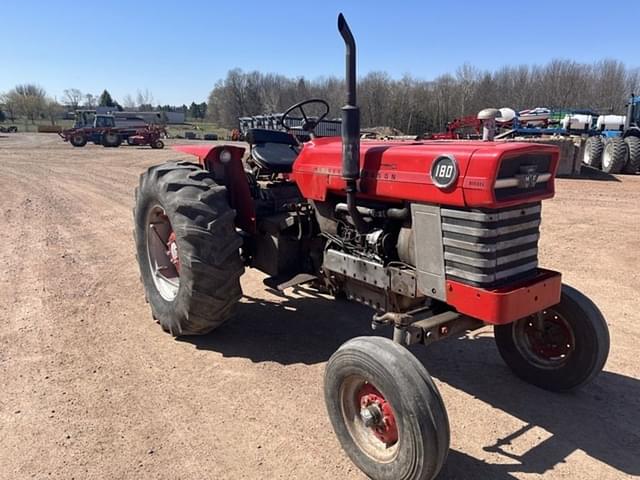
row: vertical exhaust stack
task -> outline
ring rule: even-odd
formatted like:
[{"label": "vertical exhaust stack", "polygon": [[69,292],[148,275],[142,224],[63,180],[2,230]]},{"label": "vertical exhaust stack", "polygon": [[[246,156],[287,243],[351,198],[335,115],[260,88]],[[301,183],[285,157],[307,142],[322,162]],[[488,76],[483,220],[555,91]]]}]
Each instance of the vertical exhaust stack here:
[{"label": "vertical exhaust stack", "polygon": [[342,123],[341,127],[342,137],[342,176],[346,181],[346,190],[348,211],[358,232],[365,233],[368,229],[367,223],[362,218],[357,209],[356,200],[357,184],[360,174],[360,113],[356,103],[356,44],[351,31],[343,15],[339,13],[338,20],[338,29],[344,41],[346,49],[346,70],[347,104],[342,107]]},{"label": "vertical exhaust stack", "polygon": [[624,125],[624,132],[628,131],[631,125],[632,120],[634,115],[634,103],[635,97],[634,93],[631,93],[630,99],[627,108],[627,112]]}]

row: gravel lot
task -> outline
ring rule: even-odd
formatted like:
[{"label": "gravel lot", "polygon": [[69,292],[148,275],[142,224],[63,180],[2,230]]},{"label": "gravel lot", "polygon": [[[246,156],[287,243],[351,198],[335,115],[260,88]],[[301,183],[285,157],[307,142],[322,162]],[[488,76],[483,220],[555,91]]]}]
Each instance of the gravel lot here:
[{"label": "gravel lot", "polygon": [[[301,290],[288,298],[266,292],[260,272],[248,271],[243,279],[244,297],[236,321],[207,336],[174,341],[151,318],[138,277],[132,241],[132,193],[140,173],[150,165],[185,156],[171,151],[131,147],[111,149],[95,146],[75,149],[52,134],[17,134],[0,136],[0,224],[4,233],[0,251],[0,479],[30,478],[97,479],[117,478],[204,479],[355,479],[363,477],[340,450],[323,407],[322,380],[325,362],[340,344],[355,335],[370,335],[368,309]],[[541,259],[544,266],[562,271],[566,282],[584,291],[602,308],[611,329],[612,349],[604,374],[582,391],[567,395],[552,394],[522,383],[507,370],[494,347],[491,330],[485,328],[468,339],[447,341],[415,352],[435,378],[447,405],[452,431],[451,451],[441,479],[620,479],[640,476],[640,311],[640,176],[605,179],[559,179],[557,198],[544,203]]]}]

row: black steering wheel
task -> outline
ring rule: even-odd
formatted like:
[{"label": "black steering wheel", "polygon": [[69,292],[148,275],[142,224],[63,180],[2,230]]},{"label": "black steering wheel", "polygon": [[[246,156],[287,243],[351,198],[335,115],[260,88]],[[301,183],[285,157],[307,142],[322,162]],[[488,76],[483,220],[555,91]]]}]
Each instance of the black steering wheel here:
[{"label": "black steering wheel", "polygon": [[[298,132],[305,132],[311,134],[315,134],[315,129],[320,122],[328,115],[330,108],[327,102],[322,99],[310,99],[294,104],[285,111],[280,119],[280,123],[287,133]],[[315,103],[320,104],[320,106],[324,107],[324,112],[318,117],[312,116],[308,116],[304,110],[304,106]],[[303,118],[303,123],[299,126],[291,126],[285,121],[289,119],[290,113],[296,110],[299,110]],[[294,138],[297,138],[294,133]]]}]

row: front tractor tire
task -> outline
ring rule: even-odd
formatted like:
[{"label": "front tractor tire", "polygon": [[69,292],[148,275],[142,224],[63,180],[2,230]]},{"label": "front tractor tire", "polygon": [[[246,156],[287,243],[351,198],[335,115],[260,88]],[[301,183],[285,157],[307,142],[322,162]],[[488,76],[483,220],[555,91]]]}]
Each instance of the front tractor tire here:
[{"label": "front tractor tire", "polygon": [[163,149],[165,145],[163,141],[161,139],[157,139],[151,141],[150,145],[152,149]]},{"label": "front tractor tire", "polygon": [[500,355],[516,375],[527,382],[550,391],[568,391],[573,390],[591,381],[603,368],[608,356],[610,342],[607,324],[602,314],[594,303],[579,291],[567,285],[563,285],[560,303],[537,314],[506,325],[496,325],[494,329],[495,339]]},{"label": "front tractor tire", "polygon": [[74,133],[70,138],[69,140],[72,146],[77,147],[84,147],[87,143],[87,138],[84,134],[80,133]]},{"label": "front tractor tire", "polygon": [[443,465],[449,449],[450,435],[448,419],[441,396],[426,369],[406,348],[382,337],[357,337],[343,344],[330,358],[325,371],[325,400],[329,417],[338,439],[347,454],[357,467],[374,480],[429,480],[435,478]]},{"label": "front tractor tire", "polygon": [[242,294],[239,280],[244,270],[239,251],[242,241],[235,229],[235,212],[228,204],[226,187],[216,184],[211,174],[194,164],[183,162],[172,162],[152,167],[141,176],[134,211],[136,252],[145,293],[154,317],[164,329],[174,336],[205,334],[215,329],[231,318],[234,309]]}]

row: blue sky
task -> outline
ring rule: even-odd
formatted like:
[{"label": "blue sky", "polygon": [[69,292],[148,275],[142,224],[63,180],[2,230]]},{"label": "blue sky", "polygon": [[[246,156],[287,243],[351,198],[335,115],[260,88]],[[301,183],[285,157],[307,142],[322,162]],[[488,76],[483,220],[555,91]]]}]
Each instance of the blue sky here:
[{"label": "blue sky", "polygon": [[345,13],[358,42],[358,73],[384,69],[396,78],[406,73],[427,80],[455,69],[466,62],[489,71],[506,64],[543,63],[553,58],[568,58],[585,62],[614,57],[633,67],[640,66],[640,37],[637,26],[640,15],[640,0],[625,0],[612,3],[590,0],[484,2],[480,0],[435,1],[421,0],[386,2],[369,1],[299,0],[294,2],[242,1],[201,1],[181,2],[158,0],[79,2],[66,0],[44,1],[3,1],[0,13],[0,93],[8,90],[18,83],[35,82],[45,88],[50,95],[61,97],[63,89],[73,87],[96,94],[107,88],[117,100],[148,87],[156,103],[179,104],[205,100],[214,83],[234,67],[310,78],[343,74],[343,47],[336,29],[337,12]]}]

